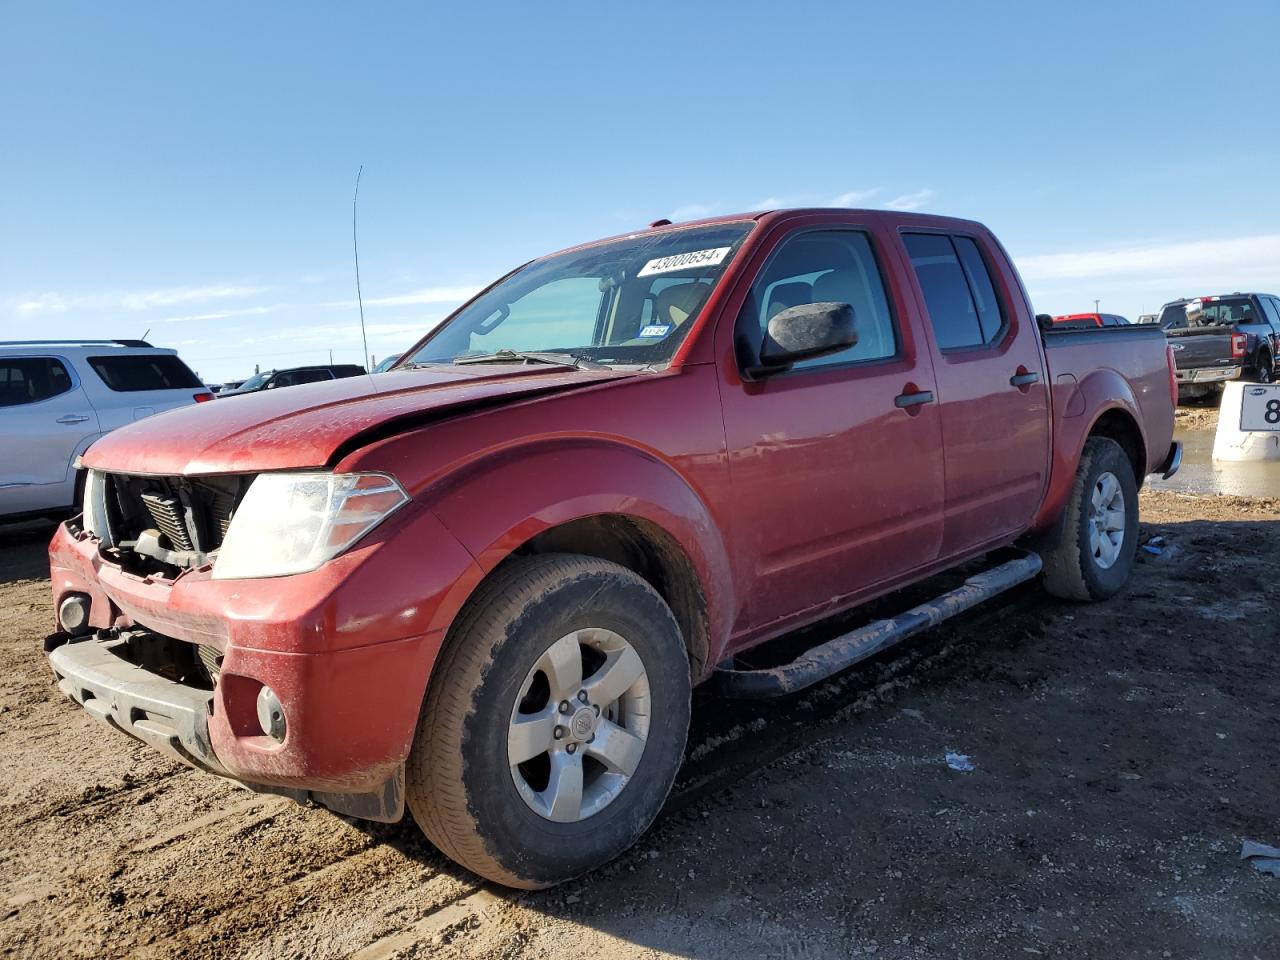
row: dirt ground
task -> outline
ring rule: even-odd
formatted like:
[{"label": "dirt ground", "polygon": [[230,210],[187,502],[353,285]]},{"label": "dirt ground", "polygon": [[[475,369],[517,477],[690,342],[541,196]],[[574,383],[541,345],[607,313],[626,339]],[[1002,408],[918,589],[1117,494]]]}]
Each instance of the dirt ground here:
[{"label": "dirt ground", "polygon": [[[1032,585],[787,702],[743,706],[698,694],[686,766],[663,816],[639,845],[610,867],[553,891],[519,895],[479,882],[434,851],[410,824],[366,828],[280,798],[258,796],[172,763],[100,724],[57,694],[38,649],[52,618],[43,552],[47,526],[0,530],[0,954],[6,957],[192,957],[690,958],[1173,957],[1273,958],[1280,955],[1280,878],[1260,874],[1238,858],[1244,838],[1280,845],[1277,639],[1280,499],[1205,498],[1166,492],[1143,494],[1143,537],[1164,537],[1160,555],[1144,552],[1128,592],[1108,603],[1082,607],[1049,600]],[[968,756],[972,771],[954,771],[943,758],[950,751]]]}]

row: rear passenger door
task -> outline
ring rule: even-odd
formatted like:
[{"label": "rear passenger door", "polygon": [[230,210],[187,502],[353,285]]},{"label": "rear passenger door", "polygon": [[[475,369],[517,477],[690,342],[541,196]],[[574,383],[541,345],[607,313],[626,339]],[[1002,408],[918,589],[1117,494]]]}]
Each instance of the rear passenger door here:
[{"label": "rear passenger door", "polygon": [[73,459],[99,432],[98,419],[72,367],[64,358],[47,356],[0,357],[0,465],[0,515],[63,507],[72,504],[74,485]]},{"label": "rear passenger door", "polygon": [[[736,356],[722,373],[721,395],[733,491],[732,526],[740,564],[751,587],[738,633],[762,632],[792,616],[838,606],[844,598],[929,564],[939,552],[943,483],[938,406],[924,401],[901,405],[900,396],[930,397],[935,386],[928,353],[913,331],[902,293],[881,265],[892,234],[851,227],[797,230],[785,236],[760,267],[735,321]],[[826,300],[852,304],[859,342],[846,351],[796,364],[792,370],[752,382],[741,373],[758,362],[758,347],[769,320],[781,309]]]},{"label": "rear passenger door", "polygon": [[917,283],[920,302],[932,333],[934,366],[940,404],[945,467],[945,514],[941,552],[945,559],[969,552],[1028,527],[1040,505],[1047,482],[1049,461],[1049,408],[1043,357],[1032,315],[1002,251],[983,234],[947,233],[908,229],[901,234]]}]

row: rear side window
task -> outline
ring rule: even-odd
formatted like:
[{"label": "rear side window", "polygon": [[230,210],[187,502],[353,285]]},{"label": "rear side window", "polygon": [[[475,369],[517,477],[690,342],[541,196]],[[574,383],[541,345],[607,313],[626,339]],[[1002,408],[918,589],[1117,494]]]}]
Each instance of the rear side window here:
[{"label": "rear side window", "polygon": [[204,389],[203,385],[191,370],[176,356],[168,354],[158,355],[134,355],[90,357],[88,363],[108,388],[118,392],[131,392],[195,388]]},{"label": "rear side window", "polygon": [[0,358],[0,407],[18,406],[42,401],[70,391],[73,386],[72,378],[62,362],[54,358],[34,358]]},{"label": "rear side window", "polygon": [[904,234],[903,239],[922,290],[939,349],[944,351],[986,345],[999,340],[1005,325],[1004,309],[996,294],[989,270],[974,240],[968,237],[931,234]]}]

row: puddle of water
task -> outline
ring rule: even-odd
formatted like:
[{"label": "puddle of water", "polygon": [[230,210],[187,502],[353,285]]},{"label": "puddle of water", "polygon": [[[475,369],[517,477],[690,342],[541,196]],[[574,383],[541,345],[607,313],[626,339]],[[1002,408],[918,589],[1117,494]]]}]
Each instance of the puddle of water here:
[{"label": "puddle of water", "polygon": [[1245,496],[1270,497],[1280,496],[1280,461],[1254,462],[1213,461],[1212,456],[1215,430],[1175,430],[1175,438],[1184,444],[1183,460],[1179,471],[1172,479],[1164,480],[1154,477],[1148,479],[1147,485],[1153,489],[1205,494],[1227,494]]}]

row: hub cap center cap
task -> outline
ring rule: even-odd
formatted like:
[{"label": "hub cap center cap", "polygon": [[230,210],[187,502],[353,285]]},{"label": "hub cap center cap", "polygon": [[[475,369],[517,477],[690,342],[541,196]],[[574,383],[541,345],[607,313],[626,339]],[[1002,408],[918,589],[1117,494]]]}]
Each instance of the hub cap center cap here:
[{"label": "hub cap center cap", "polygon": [[597,718],[594,710],[589,707],[584,707],[575,712],[570,722],[570,729],[574,739],[585,740],[593,734]]}]

